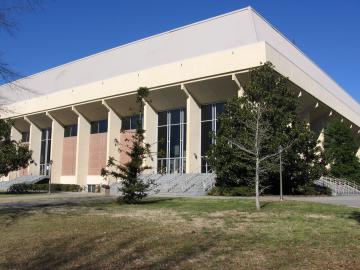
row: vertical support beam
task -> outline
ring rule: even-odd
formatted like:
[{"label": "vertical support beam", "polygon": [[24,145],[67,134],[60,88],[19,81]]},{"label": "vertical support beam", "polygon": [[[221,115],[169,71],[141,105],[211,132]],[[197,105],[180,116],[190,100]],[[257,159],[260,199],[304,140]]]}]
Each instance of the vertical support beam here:
[{"label": "vertical support beam", "polygon": [[60,183],[60,181],[62,170],[63,145],[64,139],[64,128],[48,111],[46,114],[52,121],[52,132],[50,158],[53,162],[51,168],[51,182],[54,183]]},{"label": "vertical support beam", "polygon": [[21,141],[22,137],[22,136],[21,132],[17,130],[13,125],[11,128],[11,139],[17,141],[17,142]]},{"label": "vertical support beam", "polygon": [[86,187],[87,183],[89,154],[90,132],[91,125],[89,121],[73,106],[72,109],[78,116],[78,132],[77,136],[76,155],[76,160],[75,177],[78,185],[83,186],[81,187]]},{"label": "vertical support beam", "polygon": [[[10,136],[12,140],[14,140],[18,142],[21,141],[22,137],[22,136],[21,132],[17,130],[13,125],[11,128],[11,132]],[[19,175],[19,171],[11,171],[7,177],[8,180],[11,180],[17,178]],[[28,170],[28,168],[25,169]]]},{"label": "vertical support beam", "polygon": [[244,94],[244,90],[240,82],[236,76],[236,74],[232,74],[232,79],[236,84],[239,87],[238,92],[238,97],[242,97]]},{"label": "vertical support beam", "polygon": [[115,140],[120,141],[120,133],[122,121],[118,114],[107,104],[105,100],[102,100],[102,104],[105,106],[108,111],[108,121],[107,142],[107,161],[109,157],[114,157],[117,161],[119,158],[118,146],[115,145]]},{"label": "vertical support beam", "polygon": [[41,129],[35,125],[32,121],[28,120],[30,119],[26,117],[24,119],[30,124],[29,145],[29,149],[32,150],[32,158],[34,162],[29,165],[29,175],[39,175],[40,173],[40,163],[41,143]]},{"label": "vertical support beam", "polygon": [[186,173],[201,173],[201,108],[186,88],[186,86],[182,83],[181,88],[187,96],[186,107],[187,122],[186,133]]},{"label": "vertical support beam", "polygon": [[158,139],[157,131],[158,115],[157,113],[147,101],[145,101],[144,110],[143,123],[144,121],[143,125],[145,132],[144,142],[150,144],[151,146],[150,150],[152,154],[152,158],[148,157],[145,161],[144,164],[153,168],[145,173],[153,173],[157,172],[157,137]]}]

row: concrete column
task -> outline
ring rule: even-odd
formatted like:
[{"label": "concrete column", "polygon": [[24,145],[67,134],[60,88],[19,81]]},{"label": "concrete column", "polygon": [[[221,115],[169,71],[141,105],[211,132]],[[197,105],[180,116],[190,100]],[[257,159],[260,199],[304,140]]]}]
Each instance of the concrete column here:
[{"label": "concrete column", "polygon": [[105,100],[103,100],[102,103],[107,109],[108,111],[108,121],[107,142],[107,161],[109,157],[113,157],[117,160],[119,159],[119,155],[118,146],[115,145],[115,140],[120,141],[120,139],[121,119],[117,113],[107,104]]},{"label": "concrete column", "polygon": [[21,141],[22,137],[22,133],[19,131],[14,127],[12,127],[11,130],[11,139],[17,141],[17,142]]},{"label": "concrete column", "polygon": [[77,135],[76,156],[76,160],[75,177],[78,185],[86,187],[87,183],[88,170],[89,158],[89,150],[90,134],[90,130],[91,126],[89,121],[73,106],[72,109],[78,116],[78,131]]},{"label": "concrete column", "polygon": [[64,128],[51,114],[47,112],[46,114],[52,121],[52,132],[51,145],[50,160],[52,160],[51,175],[51,179],[52,183],[60,183],[60,181],[62,170],[63,145],[64,137]]},{"label": "concrete column", "polygon": [[153,173],[157,172],[157,154],[156,156],[157,150],[157,130],[158,116],[157,112],[153,109],[149,103],[145,101],[143,121],[144,121],[143,125],[145,132],[145,137],[144,139],[145,143],[149,143],[151,146],[150,150],[151,150],[152,155],[151,159],[149,156],[145,161],[145,165],[150,166],[152,169],[145,172],[146,173]]},{"label": "concrete column", "polygon": [[237,95],[238,97],[242,97],[244,95],[244,91],[243,87],[238,79],[235,74],[232,74],[232,79],[236,84],[239,87]]},{"label": "concrete column", "polygon": [[40,163],[41,143],[41,129],[38,127],[26,117],[25,116],[25,120],[30,124],[29,145],[29,149],[32,150],[32,158],[34,162],[29,165],[29,175],[39,175],[40,173]]},{"label": "concrete column", "polygon": [[186,173],[201,173],[201,108],[186,88],[186,86],[182,84],[182,90],[186,93],[187,97],[186,105],[187,119],[186,136],[187,140],[186,145]]},{"label": "concrete column", "polygon": [[[14,140],[18,142],[21,141],[22,137],[22,136],[21,132],[17,130],[13,125],[11,128],[11,132],[10,136],[12,140]],[[7,177],[7,180],[11,180],[17,178],[19,175],[19,171],[11,171]]]},{"label": "concrete column", "polygon": [[322,128],[320,133],[318,137],[318,141],[317,146],[321,148],[323,151],[324,149],[324,128]]}]

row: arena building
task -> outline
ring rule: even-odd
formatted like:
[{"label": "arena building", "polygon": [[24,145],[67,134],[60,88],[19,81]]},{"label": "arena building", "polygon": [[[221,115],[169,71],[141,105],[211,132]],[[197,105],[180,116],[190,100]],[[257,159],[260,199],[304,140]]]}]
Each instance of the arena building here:
[{"label": "arena building", "polygon": [[216,118],[228,99],[242,94],[243,87],[249,77],[249,69],[256,67],[267,61],[272,62],[278,72],[289,78],[301,104],[299,113],[321,137],[323,128],[329,120],[336,117],[344,121],[355,134],[360,134],[360,106],[354,99],[292,43],[255,11],[249,7],[130,43],[38,73],[15,82],[20,88],[16,90],[9,84],[0,86],[0,95],[7,100],[8,117],[15,119],[15,126],[12,131],[13,138],[28,144],[33,153],[34,163],[27,168],[9,175],[8,180],[24,175],[47,175],[52,161],[51,176],[53,183],[79,184],[91,191],[103,181],[100,172],[110,155],[125,162],[127,155],[118,153],[114,140],[125,142],[137,125],[138,111],[136,101],[136,90],[142,86],[150,88],[150,102],[146,103],[141,121],[146,132],[146,142],[150,143],[154,153],[159,152],[163,153],[145,162],[153,168],[149,173],[188,174],[208,173],[211,169],[205,159],[206,151],[212,142],[208,131],[216,131]]}]

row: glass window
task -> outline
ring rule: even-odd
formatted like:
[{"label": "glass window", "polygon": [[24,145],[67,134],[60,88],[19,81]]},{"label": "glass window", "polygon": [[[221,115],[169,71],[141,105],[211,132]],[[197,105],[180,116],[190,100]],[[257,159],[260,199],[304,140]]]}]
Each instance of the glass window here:
[{"label": "glass window", "polygon": [[180,110],[178,109],[176,110],[174,110],[170,111],[171,119],[171,124],[179,124],[180,122]]},{"label": "glass window", "polygon": [[167,127],[165,126],[158,128],[158,156],[159,158],[163,158],[166,157],[167,139]]},{"label": "glass window", "polygon": [[77,136],[77,125],[68,125],[70,126],[65,126],[64,129],[64,137],[68,137]]},{"label": "glass window", "polygon": [[163,112],[159,112],[158,115],[158,125],[160,126],[167,125],[167,112],[165,111]]},{"label": "glass window", "polygon": [[224,103],[217,103],[216,106],[216,116],[217,116],[222,113],[224,112],[225,108],[225,107]]},{"label": "glass window", "polygon": [[212,139],[211,135],[212,129],[212,122],[208,121],[207,122],[203,122],[201,125],[201,155],[204,156],[205,156],[210,147],[210,146],[212,143]]},{"label": "glass window", "polygon": [[170,157],[180,157],[180,125],[172,125],[171,128],[171,133],[170,150]]},{"label": "glass window", "polygon": [[108,127],[107,119],[104,120],[96,121],[91,122],[91,134],[102,133],[106,133],[107,131],[107,125]]},{"label": "glass window", "polygon": [[98,122],[94,121],[96,122],[91,122],[91,129],[90,133],[93,134],[99,133],[98,132]]},{"label": "glass window", "polygon": [[203,105],[201,108],[201,119],[202,121],[207,120],[211,120],[212,118],[212,105],[210,104],[208,105]]},{"label": "glass window", "polygon": [[22,132],[22,137],[21,141],[24,143],[29,142],[29,132]]},{"label": "glass window", "polygon": [[103,120],[100,120],[99,123],[98,133],[106,133],[107,131],[108,123],[107,119]]},{"label": "glass window", "polygon": [[125,130],[133,130],[138,128],[139,123],[140,123],[142,127],[143,123],[143,115],[140,119],[140,115],[132,115],[134,116],[124,117],[122,120],[122,128],[120,128],[124,131]]},{"label": "glass window", "polygon": [[130,130],[130,117],[124,117],[122,120],[122,128],[120,129],[125,130]]}]

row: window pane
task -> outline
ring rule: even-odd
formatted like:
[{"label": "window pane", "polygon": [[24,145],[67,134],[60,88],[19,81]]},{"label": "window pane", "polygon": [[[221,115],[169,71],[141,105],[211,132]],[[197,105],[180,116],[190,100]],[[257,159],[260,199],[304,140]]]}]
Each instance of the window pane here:
[{"label": "window pane", "polygon": [[138,121],[140,121],[140,115],[135,115],[131,117],[131,129],[137,129],[139,125],[140,124],[142,124]]},{"label": "window pane", "polygon": [[165,111],[163,112],[159,112],[158,115],[158,124],[159,126],[166,125],[167,123],[167,112]]},{"label": "window pane", "polygon": [[180,125],[174,125],[172,126],[171,127],[171,131],[170,148],[170,157],[180,157]]},{"label": "window pane", "polygon": [[46,141],[42,141],[41,144],[41,149],[40,160],[40,164],[44,164],[45,162],[45,155],[46,149],[45,144],[46,146]]},{"label": "window pane", "polygon": [[22,140],[20,141],[25,142],[29,142],[29,132],[22,132]]},{"label": "window pane", "polygon": [[183,124],[183,157],[186,157],[186,124]]},{"label": "window pane", "polygon": [[167,137],[167,127],[165,126],[163,127],[159,127],[158,130],[158,157],[160,158],[164,158],[166,157],[166,153]]},{"label": "window pane", "polygon": [[91,122],[91,134],[95,134],[98,133],[98,123],[96,120],[95,122]]},{"label": "window pane", "polygon": [[216,106],[216,112],[217,116],[222,113],[224,112],[224,103],[217,103]]},{"label": "window pane", "polygon": [[52,129],[50,128],[51,129],[47,129],[48,133],[48,135],[47,135],[49,140],[50,138],[51,140],[52,134]]},{"label": "window pane", "polygon": [[211,133],[212,129],[212,123],[210,122],[204,122],[202,123],[201,124],[201,155],[204,157],[209,149],[209,148],[212,143]]},{"label": "window pane", "polygon": [[42,133],[41,139],[44,140],[46,139],[46,129],[44,129],[43,128]]},{"label": "window pane", "polygon": [[129,130],[130,128],[130,117],[124,117],[122,120],[121,130]]},{"label": "window pane", "polygon": [[71,131],[71,136],[77,136],[77,125],[73,125]]},{"label": "window pane", "polygon": [[71,127],[69,126],[65,126],[64,131],[64,137],[70,137],[71,135]]},{"label": "window pane", "polygon": [[172,110],[170,111],[171,117],[171,124],[176,124],[180,123],[180,110],[178,109],[176,110]]},{"label": "window pane", "polygon": [[103,133],[107,132],[107,126],[108,122],[107,124],[107,119],[99,121],[99,133]]},{"label": "window pane", "polygon": [[207,120],[211,120],[212,118],[212,105],[210,104],[208,105],[203,105],[201,108],[201,119],[202,121]]}]

